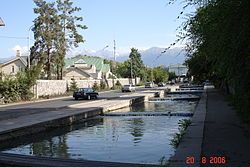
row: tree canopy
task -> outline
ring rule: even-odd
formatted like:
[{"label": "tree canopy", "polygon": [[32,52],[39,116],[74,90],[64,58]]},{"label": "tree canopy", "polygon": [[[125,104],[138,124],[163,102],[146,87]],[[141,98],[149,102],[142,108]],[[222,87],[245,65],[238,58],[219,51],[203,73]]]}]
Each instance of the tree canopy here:
[{"label": "tree canopy", "polygon": [[84,42],[83,36],[78,33],[78,29],[86,29],[87,27],[76,22],[82,21],[82,17],[78,17],[74,15],[74,12],[81,10],[80,8],[71,6],[74,4],[69,0],[58,0],[55,2],[47,2],[44,0],[34,0],[35,5],[38,7],[34,8],[34,13],[38,15],[34,20],[34,25],[33,29],[35,42],[33,47],[31,49],[31,63],[37,67],[38,71],[43,72],[47,79],[52,79],[52,74],[58,78],[56,79],[62,79],[62,73],[64,65],[64,60],[66,53],[67,49],[72,46],[77,47],[79,43]]},{"label": "tree canopy", "polygon": [[[249,106],[250,96],[250,92],[249,88],[250,82],[250,72],[249,74],[250,67],[249,62],[250,64],[250,30],[249,32],[250,21],[249,17],[250,13],[250,5],[249,0],[211,0],[199,6],[195,14],[189,18],[187,22],[184,24],[183,28],[186,32],[184,36],[187,40],[187,44],[188,58],[186,62],[189,68],[189,73],[194,76],[197,81],[203,81],[206,79],[212,80],[217,85],[233,95],[234,99],[234,103],[240,113],[241,112],[244,118],[250,120]],[[191,0],[187,0],[189,3]],[[198,2],[203,2],[202,0]]]}]

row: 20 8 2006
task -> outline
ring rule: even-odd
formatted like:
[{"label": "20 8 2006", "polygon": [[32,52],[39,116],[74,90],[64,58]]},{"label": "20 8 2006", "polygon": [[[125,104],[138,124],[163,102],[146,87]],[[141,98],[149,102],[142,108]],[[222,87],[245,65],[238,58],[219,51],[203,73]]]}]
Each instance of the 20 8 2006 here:
[{"label": "20 8 2006", "polygon": [[[203,164],[226,164],[226,157],[224,156],[202,156],[200,159],[200,163]],[[194,156],[189,156],[187,157],[186,158],[186,164],[193,164],[197,163],[197,162]],[[199,163],[199,160],[198,161]]]}]

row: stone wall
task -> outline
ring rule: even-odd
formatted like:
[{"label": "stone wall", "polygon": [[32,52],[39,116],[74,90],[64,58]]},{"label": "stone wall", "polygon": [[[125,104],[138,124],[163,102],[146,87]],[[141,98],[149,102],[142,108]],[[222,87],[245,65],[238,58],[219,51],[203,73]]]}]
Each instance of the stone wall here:
[{"label": "stone wall", "polygon": [[[35,86],[34,86],[32,90],[36,98],[43,96],[48,96],[64,94],[66,93],[68,88],[69,88],[72,81],[70,80],[37,80],[37,82]],[[76,80],[78,88],[79,87],[92,87],[95,82],[97,82],[98,86],[100,84],[101,80]],[[131,83],[131,79],[127,78],[120,78],[118,79],[114,79],[114,83],[116,83],[119,79],[119,81],[122,85],[129,84]],[[113,85],[113,80],[111,79],[107,79],[107,81],[109,85],[109,87],[112,87]],[[141,82],[140,81],[139,77],[138,79],[137,77],[137,83]],[[133,78],[133,83],[134,85],[135,81]]]},{"label": "stone wall", "polygon": [[34,95],[37,97],[42,96],[47,96],[63,94],[67,91],[67,85],[65,80],[37,80],[37,82],[35,86],[33,88]]}]

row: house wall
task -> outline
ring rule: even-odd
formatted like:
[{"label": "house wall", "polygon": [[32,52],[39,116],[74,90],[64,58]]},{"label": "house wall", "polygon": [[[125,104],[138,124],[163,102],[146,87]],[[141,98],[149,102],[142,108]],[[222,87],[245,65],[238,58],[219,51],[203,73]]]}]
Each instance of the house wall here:
[{"label": "house wall", "polygon": [[[47,96],[64,94],[66,93],[68,88],[69,88],[72,81],[73,80],[37,80],[36,84],[32,89],[33,92],[35,97],[43,96]],[[101,80],[96,80],[92,79],[94,80],[76,80],[78,88],[79,87],[92,87],[95,82],[97,82],[98,86],[100,84]],[[131,80],[127,78],[118,78],[120,79],[114,79],[114,84],[115,83],[119,80],[119,82],[123,85],[131,83]],[[108,81],[110,87],[114,85],[112,83],[113,81],[112,79],[111,79],[106,80]],[[141,81],[140,80],[138,77],[137,82]],[[134,78],[133,80],[133,84],[135,82]]]},{"label": "house wall", "polygon": [[176,66],[178,67],[169,67],[169,72],[171,72],[175,73],[175,75],[179,76],[185,74],[186,76],[188,69],[187,67],[179,66],[181,67]]},{"label": "house wall", "polygon": [[[19,60],[19,59],[15,61],[1,67],[1,72],[7,75],[16,75],[21,69],[24,70],[25,68],[24,64],[20,61],[22,60]],[[12,65],[14,68],[14,74],[12,71]]]},{"label": "house wall", "polygon": [[[75,69],[69,72],[67,72],[63,78],[65,80],[71,80],[73,78],[76,80],[81,80],[92,79],[88,77],[90,76],[85,75],[87,76],[85,76],[83,72],[82,72],[76,68]],[[84,72],[91,74],[96,74],[98,80],[98,74],[96,70],[96,68],[93,64],[93,66],[90,67],[92,68],[88,68],[84,69]]]},{"label": "house wall", "polygon": [[83,76],[85,75],[81,72],[80,74],[79,70],[73,70],[75,71],[71,71],[65,74],[64,80],[71,80],[73,78],[76,80],[85,80],[89,78],[88,76]]}]

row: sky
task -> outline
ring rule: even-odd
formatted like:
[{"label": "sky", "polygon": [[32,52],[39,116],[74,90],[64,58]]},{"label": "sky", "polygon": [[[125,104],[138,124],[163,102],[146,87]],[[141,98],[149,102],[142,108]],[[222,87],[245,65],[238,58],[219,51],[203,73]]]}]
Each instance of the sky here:
[{"label": "sky", "polygon": [[[77,48],[72,48],[68,54],[72,54],[81,52],[81,50],[91,50],[96,51],[104,49],[113,50],[113,41],[116,40],[116,48],[118,53],[129,52],[130,48],[134,47],[140,50],[152,47],[161,47],[166,48],[176,39],[177,29],[185,19],[176,19],[182,10],[183,5],[181,2],[177,2],[173,5],[168,5],[168,0],[73,0],[74,5],[83,9],[76,14],[83,17],[83,21],[82,24],[86,25],[89,29],[79,31],[86,41]],[[33,21],[36,17],[33,11],[35,7],[33,0],[4,0],[0,2],[0,16],[6,25],[0,28],[0,58],[15,56],[15,50],[19,50],[23,53],[27,52],[28,44],[28,37],[30,33],[30,42],[31,46],[33,42],[33,32],[28,29],[33,25]],[[187,9],[186,12],[188,13],[194,9]],[[105,48],[106,44],[110,47]]]}]

